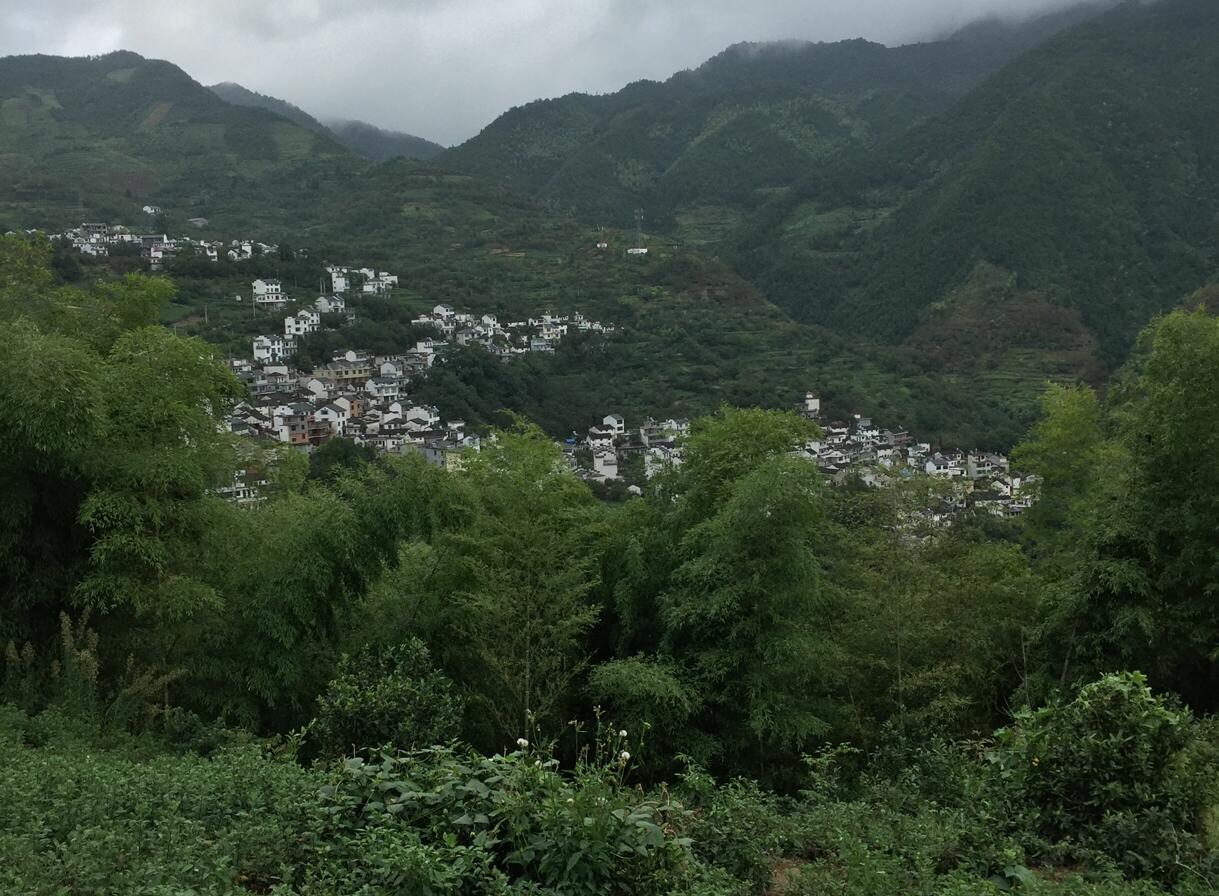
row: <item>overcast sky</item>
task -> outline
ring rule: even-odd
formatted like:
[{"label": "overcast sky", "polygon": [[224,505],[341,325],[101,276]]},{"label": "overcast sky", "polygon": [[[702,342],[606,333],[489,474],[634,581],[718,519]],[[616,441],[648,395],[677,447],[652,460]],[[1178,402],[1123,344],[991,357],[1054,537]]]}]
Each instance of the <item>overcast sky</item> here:
[{"label": "overcast sky", "polygon": [[467,139],[512,105],[575,91],[608,92],[639,78],[662,79],[740,41],[782,39],[833,40],[861,36],[889,44],[918,41],[987,14],[1032,14],[1071,4],[1071,0],[232,0],[149,2],[145,0],[0,0],[0,55],[37,52],[78,56],[124,48],[177,63],[201,82],[236,81],[253,90],[290,100],[318,117],[352,117],[450,144]]}]

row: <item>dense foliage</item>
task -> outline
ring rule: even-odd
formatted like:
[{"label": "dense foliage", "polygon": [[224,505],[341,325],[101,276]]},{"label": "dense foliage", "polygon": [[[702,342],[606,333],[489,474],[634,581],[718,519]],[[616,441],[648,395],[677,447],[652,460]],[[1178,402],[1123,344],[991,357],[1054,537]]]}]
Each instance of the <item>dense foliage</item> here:
[{"label": "dense foliage", "polygon": [[[172,284],[142,277],[56,287],[44,245],[0,240],[0,381],[6,413],[0,630],[3,634],[0,889],[37,893],[273,892],[283,894],[753,894],[1022,893],[1091,896],[1201,896],[1218,882],[1219,737],[1215,729],[1213,573],[1217,320],[1201,310],[1157,320],[1108,396],[1055,387],[1016,458],[1041,477],[1042,501],[1021,524],[960,516],[946,529],[919,513],[945,499],[939,486],[916,477],[890,490],[824,485],[815,467],[790,455],[816,429],[792,413],[724,408],[695,422],[680,465],[651,481],[645,498],[607,505],[569,472],[556,445],[536,427],[517,420],[448,472],[413,458],[369,457],[343,442],[312,459],[230,439],[217,425],[240,390],[206,345],[155,325]],[[240,463],[262,469],[270,483],[263,504],[237,508],[213,493]]]},{"label": "dense foliage", "polygon": [[[1021,285],[1077,312],[1099,341],[1106,364],[1119,362],[1150,315],[1171,307],[1208,278],[1214,266],[1217,167],[1215,119],[1202,111],[1215,105],[1219,10],[1208,0],[1168,0],[1156,3],[1127,3],[1019,57],[945,113],[869,154],[859,154],[799,182],[764,208],[738,234],[727,254],[768,297],[797,316],[895,340],[907,339],[929,316],[937,325],[962,313],[952,294],[982,261],[1011,272]],[[1017,334],[1027,315],[1003,321],[1003,330]],[[1017,296],[995,297],[1011,305]]]},{"label": "dense foliage", "polygon": [[736,44],[696,69],[681,72],[661,83],[640,81],[607,95],[573,94],[508,110],[475,137],[438,158],[448,168],[507,183],[587,222],[619,227],[629,226],[635,208],[645,208],[650,226],[698,244],[722,239],[751,211],[805,176],[901,133],[925,117],[942,110],[1014,56],[1063,27],[1089,15],[1092,9],[1080,8],[1018,24],[993,22],[938,40],[892,48],[862,40],[822,43]]},{"label": "dense foliage", "polygon": [[[60,223],[82,207],[104,219],[127,217],[150,198],[172,204],[170,219],[209,213],[320,247],[213,263],[183,253],[154,278],[131,253],[94,261],[36,238],[0,237],[0,752],[0,892],[49,894],[208,893],[715,896],[977,896],[1201,896],[1219,891],[1219,546],[1219,326],[1212,291],[1151,323],[1104,394],[1078,382],[1119,361],[1122,340],[1213,271],[1215,9],[1199,0],[1127,5],[1019,59],[940,118],[906,131],[1019,49],[1081,13],[1017,29],[980,27],[947,42],[891,50],[863,43],[728,52],[698,71],[599,98],[575,96],[514,111],[448,160],[504,176],[552,204],[416,162],[364,165],[315,127],[224,103],[173,67],[126,54],[74,60],[0,59],[0,221]],[[300,345],[299,364],[322,363],[335,348],[400,352],[422,335],[410,319],[439,301],[509,317],[578,310],[618,326],[612,335],[571,335],[553,355],[502,362],[475,348],[450,352],[412,392],[484,431],[482,448],[441,469],[337,439],[309,455],[229,436],[222,423],[244,390],[217,359],[269,325],[232,299],[254,276],[281,278],[294,296],[308,301],[327,260],[392,267],[405,286],[390,297],[352,297],[355,324],[336,318]],[[1039,417],[1012,455],[1018,472],[1037,476],[1038,503],[1019,520],[962,512],[937,521],[953,494],[916,474],[880,491],[851,478],[833,487],[792,449],[817,436],[815,425],[783,409],[811,386],[837,411],[860,410],[947,443],[1013,443],[1048,372]],[[695,416],[680,465],[646,481],[642,498],[580,482],[552,438],[613,412]],[[617,220],[643,200],[686,240],[703,241],[755,210],[732,257],[788,309],[870,332],[852,341],[789,319],[727,266],[655,237],[645,258],[623,256],[629,237],[564,220],[575,196],[581,213]],[[240,468],[267,482],[260,502],[238,507],[217,494]],[[813,162],[816,180],[784,189]]]}]

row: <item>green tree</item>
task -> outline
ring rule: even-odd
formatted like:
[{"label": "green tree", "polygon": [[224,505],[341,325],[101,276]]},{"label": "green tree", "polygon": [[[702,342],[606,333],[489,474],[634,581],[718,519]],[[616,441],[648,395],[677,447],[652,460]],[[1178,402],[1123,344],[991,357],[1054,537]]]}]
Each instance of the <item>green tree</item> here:
[{"label": "green tree", "polygon": [[1062,549],[1070,539],[1069,529],[1078,523],[1082,509],[1097,483],[1105,438],[1101,408],[1094,391],[1084,386],[1071,388],[1050,383],[1042,399],[1042,417],[1012,453],[1012,462],[1019,471],[1039,477],[1038,500],[1026,514],[1026,532],[1039,544],[1053,543],[1053,548]]},{"label": "green tree", "polygon": [[376,459],[377,453],[372,449],[345,438],[332,438],[310,454],[308,476],[309,480],[332,481],[344,471],[355,469]]},{"label": "green tree", "polygon": [[525,735],[535,726],[555,734],[588,661],[586,638],[599,613],[589,595],[597,581],[597,554],[600,508],[585,486],[569,472],[557,447],[538,428],[519,426],[484,441],[481,453],[468,459],[459,475],[475,500],[476,513],[465,530],[451,535],[454,559],[462,571],[460,637],[469,646],[464,681],[495,726],[488,734],[499,743]]},{"label": "green tree", "polygon": [[1144,669],[1156,685],[1184,695],[1196,706],[1213,709],[1219,678],[1213,647],[1219,640],[1219,618],[1213,596],[1219,586],[1219,548],[1213,534],[1219,530],[1219,431],[1213,423],[1219,413],[1219,371],[1213,361],[1219,349],[1219,321],[1202,311],[1170,313],[1147,329],[1134,365],[1113,388],[1106,418],[1109,439],[1095,454],[1101,460],[1090,491],[1077,507],[1080,475],[1063,461],[1046,463],[1045,497],[1053,506],[1070,509],[1078,555],[1064,584],[1064,597],[1054,608],[1052,630],[1063,679],[1115,667]]},{"label": "green tree", "polygon": [[[633,502],[615,518],[621,526],[610,542],[605,567],[617,657],[597,669],[591,682],[616,711],[656,726],[657,752],[670,755],[680,751],[737,770],[762,773],[789,760],[826,729],[823,681],[831,652],[817,550],[824,510],[820,475],[814,465],[788,455],[816,432],[813,425],[791,414],[723,408],[715,416],[698,421],[685,445],[682,468],[656,483],[648,502]],[[653,709],[663,704],[675,709],[667,718]]]}]

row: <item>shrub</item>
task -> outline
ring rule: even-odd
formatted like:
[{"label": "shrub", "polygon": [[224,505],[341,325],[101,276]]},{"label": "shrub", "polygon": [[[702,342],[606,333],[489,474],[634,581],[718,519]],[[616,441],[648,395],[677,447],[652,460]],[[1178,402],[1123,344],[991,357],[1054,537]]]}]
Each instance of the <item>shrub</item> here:
[{"label": "shrub", "polygon": [[1013,725],[996,733],[997,744],[988,757],[999,787],[1012,803],[1014,824],[1043,838],[1042,850],[1106,855],[1131,875],[1170,877],[1200,850],[1196,835],[1214,786],[1201,763],[1193,762],[1195,728],[1191,715],[1171,701],[1153,694],[1141,673],[1110,674],[1082,689],[1072,702],[1019,713]]},{"label": "shrub", "polygon": [[690,765],[682,775],[679,794],[689,811],[686,832],[694,844],[695,853],[705,862],[744,883],[748,893],[764,893],[771,884],[774,857],[792,852],[796,838],[794,825],[776,797],[751,781],[735,780],[720,786],[702,769]]},{"label": "shrub", "polygon": [[[384,887],[390,866],[383,857],[396,849],[410,852],[411,886],[452,886],[452,891],[473,894],[512,892],[562,893],[566,896],[638,895],[668,893],[690,872],[688,842],[675,835],[681,809],[666,800],[649,798],[620,784],[621,767],[582,765],[570,775],[561,775],[554,760],[523,751],[489,758],[438,748],[409,755],[382,754],[348,759],[321,795],[329,821],[321,833],[323,840],[349,844],[343,855],[347,888],[361,893],[360,886]],[[426,892],[392,889],[372,892]]]},{"label": "shrub", "polygon": [[364,650],[354,659],[343,656],[337,674],[318,701],[318,709],[307,740],[309,749],[317,755],[333,758],[350,755],[356,750],[384,747],[394,750],[407,750],[446,743],[457,736],[463,708],[451,682],[432,665],[427,648],[417,639],[401,645],[377,651]]}]

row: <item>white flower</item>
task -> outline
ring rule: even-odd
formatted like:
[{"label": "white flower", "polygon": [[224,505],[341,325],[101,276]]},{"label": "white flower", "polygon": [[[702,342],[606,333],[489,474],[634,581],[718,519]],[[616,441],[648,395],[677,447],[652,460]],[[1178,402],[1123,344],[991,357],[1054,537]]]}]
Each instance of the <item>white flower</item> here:
[{"label": "white flower", "polygon": [[528,748],[529,744],[528,740],[524,738],[519,738],[516,742],[517,746],[522,749]]},{"label": "white flower", "polygon": [[623,730],[619,730],[618,735],[621,739],[627,737],[628,733],[625,729],[621,729]]},{"label": "white flower", "polygon": [[569,797],[566,801],[567,804],[574,804],[574,798]]},{"label": "white flower", "polygon": [[630,760],[631,754],[627,751],[622,751],[620,754],[621,761],[625,762]]}]

